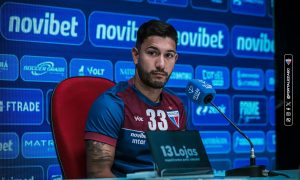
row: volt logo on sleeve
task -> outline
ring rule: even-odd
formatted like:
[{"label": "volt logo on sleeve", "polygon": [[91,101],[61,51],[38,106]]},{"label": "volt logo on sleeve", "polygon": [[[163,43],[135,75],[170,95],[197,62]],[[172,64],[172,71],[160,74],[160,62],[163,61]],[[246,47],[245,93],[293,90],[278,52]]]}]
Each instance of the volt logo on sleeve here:
[{"label": "volt logo on sleeve", "polygon": [[51,43],[60,44],[81,45],[85,39],[85,16],[79,9],[75,9],[47,6],[27,4],[9,2],[2,5],[1,10],[1,32],[4,37],[9,40],[34,42]]}]

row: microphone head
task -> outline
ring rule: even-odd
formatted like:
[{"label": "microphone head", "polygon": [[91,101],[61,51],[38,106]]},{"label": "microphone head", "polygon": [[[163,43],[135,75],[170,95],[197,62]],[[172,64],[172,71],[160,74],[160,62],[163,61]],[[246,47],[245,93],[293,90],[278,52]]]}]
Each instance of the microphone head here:
[{"label": "microphone head", "polygon": [[190,99],[195,103],[201,105],[205,105],[211,102],[214,98],[216,94],[216,92],[212,86],[203,80],[197,79],[192,79],[191,81],[190,79],[186,87],[186,93],[189,99]]}]

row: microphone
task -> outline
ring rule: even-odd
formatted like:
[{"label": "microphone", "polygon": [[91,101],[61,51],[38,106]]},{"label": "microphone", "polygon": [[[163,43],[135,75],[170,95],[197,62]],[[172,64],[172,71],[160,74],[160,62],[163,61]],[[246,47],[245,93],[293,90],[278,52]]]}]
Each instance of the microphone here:
[{"label": "microphone", "polygon": [[228,170],[226,171],[225,175],[228,176],[242,176],[259,177],[263,177],[268,176],[269,171],[264,168],[266,167],[262,165],[258,166],[256,164],[256,159],[254,151],[254,146],[252,142],[247,136],[246,134],[241,131],[239,127],[235,125],[235,123],[228,118],[216,105],[212,102],[216,94],[216,93],[212,86],[203,80],[195,79],[191,79],[188,83],[186,87],[186,94],[188,98],[189,98],[195,103],[199,105],[206,105],[210,104],[215,107],[220,114],[246,139],[249,142],[250,146],[250,166]]}]

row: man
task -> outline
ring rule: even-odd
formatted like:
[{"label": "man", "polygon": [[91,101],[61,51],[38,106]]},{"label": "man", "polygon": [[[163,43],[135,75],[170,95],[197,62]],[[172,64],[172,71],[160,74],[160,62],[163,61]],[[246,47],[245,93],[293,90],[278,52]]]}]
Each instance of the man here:
[{"label": "man", "polygon": [[96,100],[91,109],[86,126],[86,133],[85,137],[86,141],[87,173],[89,177],[119,177],[126,176],[127,173],[132,173],[138,171],[153,170],[153,161],[146,140],[145,131],[185,130],[187,121],[184,106],[180,99],[167,89],[164,88],[171,74],[178,57],[176,52],[177,42],[177,32],[171,25],[157,20],[152,20],[141,25],[137,33],[136,47],[132,48],[132,54],[135,66],[135,74],[133,78],[126,82],[121,82],[103,94]]}]

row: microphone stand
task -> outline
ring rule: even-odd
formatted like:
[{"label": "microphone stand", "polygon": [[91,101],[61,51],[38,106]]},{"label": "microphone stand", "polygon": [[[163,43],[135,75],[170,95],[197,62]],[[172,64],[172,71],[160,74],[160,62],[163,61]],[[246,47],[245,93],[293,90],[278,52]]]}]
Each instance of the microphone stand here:
[{"label": "microphone stand", "polygon": [[220,110],[212,101],[212,97],[209,97],[205,99],[205,104],[209,103],[216,108],[219,112],[219,113],[223,115],[227,121],[229,121],[232,126],[249,142],[251,148],[250,155],[250,166],[249,166],[227,170],[225,173],[226,176],[241,176],[260,177],[264,177],[268,176],[268,169],[267,171],[264,165],[256,165],[256,159],[254,151],[254,146],[250,139],[244,133],[222,112]]}]

